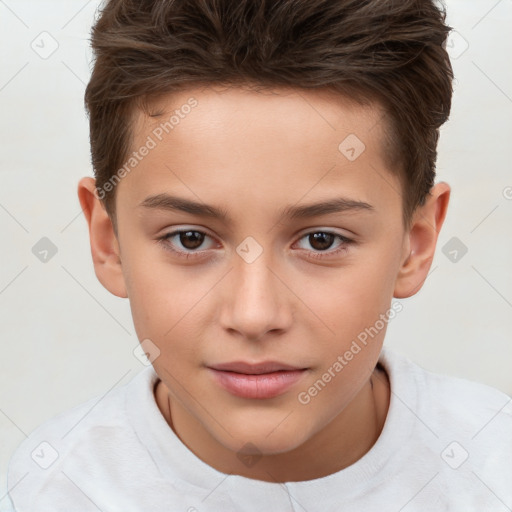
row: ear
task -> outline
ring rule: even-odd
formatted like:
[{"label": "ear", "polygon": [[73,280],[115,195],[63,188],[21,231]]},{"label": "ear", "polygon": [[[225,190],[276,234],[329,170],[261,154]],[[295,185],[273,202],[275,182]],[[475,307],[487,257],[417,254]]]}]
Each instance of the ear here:
[{"label": "ear", "polygon": [[446,216],[450,194],[450,188],[447,183],[441,182],[433,186],[424,204],[418,207],[414,213],[410,228],[406,235],[405,258],[401,265],[395,282],[394,297],[399,298],[409,297],[417,293],[421,288],[427,276],[433,260],[438,236]]},{"label": "ear", "polygon": [[117,297],[128,298],[121,264],[120,249],[111,220],[103,204],[96,193],[96,180],[91,177],[84,177],[78,183],[78,195],[81,207],[88,223],[91,251],[96,276],[104,287]]}]

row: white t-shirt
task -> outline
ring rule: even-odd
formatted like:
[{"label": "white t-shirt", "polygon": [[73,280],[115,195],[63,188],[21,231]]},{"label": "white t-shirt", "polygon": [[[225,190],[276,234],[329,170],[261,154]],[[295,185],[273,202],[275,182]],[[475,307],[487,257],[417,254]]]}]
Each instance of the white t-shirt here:
[{"label": "white t-shirt", "polygon": [[130,512],[134,511],[199,512],[341,512],[420,512],[505,512],[512,509],[512,398],[496,389],[476,382],[429,372],[397,352],[384,348],[379,359],[388,374],[391,388],[390,406],[383,430],[373,447],[358,461],[337,473],[313,480],[278,484],[219,472],[201,460],[183,444],[168,425],[158,408],[153,393],[158,378],[152,366],[145,368],[128,383],[114,389],[102,397],[96,397],[43,423],[18,447],[10,462],[7,483],[16,512]]}]

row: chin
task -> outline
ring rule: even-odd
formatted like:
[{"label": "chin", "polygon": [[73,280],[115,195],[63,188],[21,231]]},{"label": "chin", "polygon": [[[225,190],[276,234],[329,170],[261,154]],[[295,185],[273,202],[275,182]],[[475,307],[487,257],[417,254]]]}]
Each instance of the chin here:
[{"label": "chin", "polygon": [[270,429],[259,426],[255,426],[248,428],[242,425],[238,428],[231,427],[229,431],[231,437],[224,432],[221,433],[222,439],[216,438],[224,447],[238,454],[259,455],[275,455],[292,451],[307,441],[309,437],[306,432],[292,432],[290,428],[286,429],[275,428],[278,423],[274,423],[274,426]]}]

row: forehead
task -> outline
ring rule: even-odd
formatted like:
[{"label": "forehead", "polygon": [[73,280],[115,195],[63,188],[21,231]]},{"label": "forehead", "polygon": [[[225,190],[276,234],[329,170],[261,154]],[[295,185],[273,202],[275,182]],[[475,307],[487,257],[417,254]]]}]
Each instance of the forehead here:
[{"label": "forehead", "polygon": [[334,187],[354,199],[369,202],[378,198],[381,203],[397,199],[398,181],[385,166],[383,127],[384,111],[378,103],[361,106],[351,98],[325,90],[300,90],[289,88],[257,91],[239,87],[225,87],[208,85],[184,90],[161,96],[149,104],[149,112],[137,111],[133,129],[132,149],[136,152],[150,141],[151,148],[119,186],[127,190],[132,201],[141,201],[148,195],[166,192],[180,192],[188,198],[201,199],[207,194],[209,203],[224,205],[235,202],[234,193],[240,198],[239,205],[243,205],[245,194],[259,201],[260,207],[273,206],[282,210],[283,204],[327,195]]},{"label": "forehead", "polygon": [[[218,137],[229,133],[229,129],[235,126],[237,121],[242,121],[245,130],[262,137],[276,133],[291,140],[294,135],[299,138],[312,140],[324,137],[326,131],[334,131],[349,129],[371,142],[382,134],[379,129],[385,119],[385,112],[379,102],[367,100],[363,106],[355,98],[325,89],[314,89],[308,90],[289,87],[269,88],[255,90],[251,87],[233,86],[225,86],[210,84],[161,95],[148,103],[148,111],[136,110],[134,131],[142,135],[170,122],[173,128],[164,132],[174,131],[186,117],[192,118],[186,124],[196,130],[207,130],[211,136],[213,130],[219,130]],[[271,140],[267,138],[266,143],[270,144]],[[176,136],[180,132],[176,129]],[[192,102],[195,106],[190,108]]]}]

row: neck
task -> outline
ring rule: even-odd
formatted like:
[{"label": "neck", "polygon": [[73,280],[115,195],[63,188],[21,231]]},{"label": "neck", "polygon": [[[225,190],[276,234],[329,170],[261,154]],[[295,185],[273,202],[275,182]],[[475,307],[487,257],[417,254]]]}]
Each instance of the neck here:
[{"label": "neck", "polygon": [[207,464],[224,473],[240,475],[249,478],[272,482],[287,482],[309,480],[323,477],[341,470],[353,464],[367,453],[376,442],[383,428],[389,405],[390,388],[387,376],[384,370],[377,367],[371,377],[345,409],[322,429],[297,448],[287,452],[262,456],[254,466],[248,467],[233,453],[209,435],[199,423],[189,420],[180,407],[169,399],[169,392],[160,380],[154,393],[157,403],[168,424],[185,445]]}]

